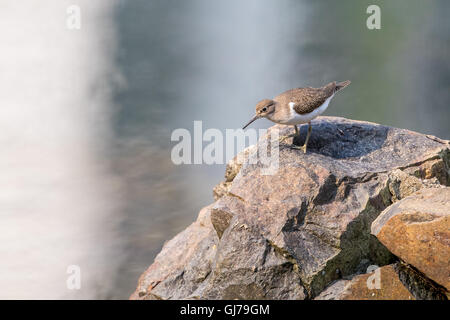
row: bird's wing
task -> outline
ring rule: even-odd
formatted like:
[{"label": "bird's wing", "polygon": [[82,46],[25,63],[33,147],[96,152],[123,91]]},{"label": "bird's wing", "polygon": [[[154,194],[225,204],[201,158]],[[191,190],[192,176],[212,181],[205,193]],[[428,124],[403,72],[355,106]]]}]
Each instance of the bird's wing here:
[{"label": "bird's wing", "polygon": [[336,85],[335,83],[331,83],[321,88],[302,88],[292,89],[282,94],[282,98],[287,104],[294,103],[293,108],[298,114],[305,114],[310,113],[322,105],[329,97],[333,95],[335,91]]}]

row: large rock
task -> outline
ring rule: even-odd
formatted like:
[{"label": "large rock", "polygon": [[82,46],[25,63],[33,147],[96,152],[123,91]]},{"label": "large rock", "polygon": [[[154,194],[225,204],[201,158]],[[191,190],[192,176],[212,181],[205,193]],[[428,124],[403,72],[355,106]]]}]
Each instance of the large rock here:
[{"label": "large rock", "polygon": [[186,297],[196,290],[199,285],[205,280],[211,271],[213,260],[217,250],[218,243],[216,233],[211,224],[210,219],[210,208],[206,207],[200,211],[197,220],[186,229],[165,244],[162,250],[158,255],[153,263],[140,278],[138,284],[138,289],[132,294],[131,299],[143,298],[148,299],[181,299]]},{"label": "large rock", "polygon": [[[313,130],[307,153],[281,145],[279,152],[279,168],[271,175],[266,175],[262,162],[252,163],[252,156],[266,147],[265,141],[278,129],[282,135],[290,133],[294,130],[283,126],[273,126],[256,146],[243,153],[244,164],[233,163],[228,167],[226,181],[215,189],[216,202],[202,211],[204,223],[196,222],[166,244],[149,269],[141,276],[137,289],[132,298],[242,299],[297,299],[314,298],[331,282],[366,270],[368,265],[386,265],[397,259],[370,232],[371,224],[381,212],[394,202],[420,189],[448,181],[449,143],[436,138],[405,130],[375,124],[332,117],[321,117],[313,121]],[[302,127],[302,141],[306,132]]]},{"label": "large rock", "polygon": [[397,264],[383,266],[369,273],[354,276],[351,280],[339,280],[334,283],[323,291],[319,296],[314,299],[319,300],[413,300],[415,299],[412,293],[404,286],[399,277]]},{"label": "large rock", "polygon": [[416,268],[425,275],[450,291],[450,187],[441,187],[439,188],[423,189],[401,200],[384,210],[372,225],[372,233],[393,253],[404,261]]},{"label": "large rock", "polygon": [[318,295],[315,300],[413,300],[417,299],[424,300],[447,300],[446,292],[422,274],[408,265],[402,262],[392,264],[380,267],[375,266],[366,273],[354,275],[345,279],[335,281]]}]

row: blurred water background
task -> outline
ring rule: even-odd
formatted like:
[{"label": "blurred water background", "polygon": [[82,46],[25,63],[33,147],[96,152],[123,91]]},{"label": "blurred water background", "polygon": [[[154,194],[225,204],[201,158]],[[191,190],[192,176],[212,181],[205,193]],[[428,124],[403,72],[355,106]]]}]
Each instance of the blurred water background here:
[{"label": "blurred water background", "polygon": [[[450,139],[450,2],[410,0],[386,1],[348,0],[344,1],[254,0],[206,1],[76,0],[82,11],[82,29],[74,32],[66,28],[66,9],[73,1],[28,1],[0,0],[0,103],[1,140],[0,159],[0,298],[127,298],[136,286],[138,277],[152,262],[164,243],[192,222],[201,208],[212,202],[212,187],[222,179],[225,165],[175,165],[170,161],[171,133],[176,128],[193,129],[193,120],[203,120],[203,128],[239,128],[252,116],[255,103],[263,98],[270,98],[290,88],[302,86],[320,86],[335,80],[352,80],[352,85],[334,99],[325,114],[375,122],[409,129]],[[372,3],[381,7],[381,30],[368,30],[366,9]],[[68,265],[79,265],[82,273],[81,290],[67,290]],[[254,124],[254,128],[267,128],[271,123],[262,119]]]}]

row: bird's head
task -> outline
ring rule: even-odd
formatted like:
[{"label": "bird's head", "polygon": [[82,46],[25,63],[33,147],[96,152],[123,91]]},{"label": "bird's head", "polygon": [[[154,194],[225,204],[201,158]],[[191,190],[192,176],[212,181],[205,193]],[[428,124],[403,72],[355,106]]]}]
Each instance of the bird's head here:
[{"label": "bird's head", "polygon": [[242,128],[244,129],[249,125],[256,120],[260,118],[266,118],[272,114],[275,110],[275,102],[272,100],[268,99],[264,99],[257,103],[256,107],[255,108],[255,116]]}]

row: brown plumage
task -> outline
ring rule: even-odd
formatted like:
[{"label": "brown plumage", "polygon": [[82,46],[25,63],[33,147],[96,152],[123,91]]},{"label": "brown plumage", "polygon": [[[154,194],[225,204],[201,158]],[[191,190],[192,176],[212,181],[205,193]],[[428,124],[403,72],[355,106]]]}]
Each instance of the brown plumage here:
[{"label": "brown plumage", "polygon": [[[351,82],[347,80],[339,83],[333,82],[319,88],[313,88],[309,87],[292,89],[284,92],[273,99],[265,99],[258,102],[255,109],[255,116],[242,128],[244,129],[257,119],[264,118],[280,124],[293,125],[295,130],[295,135],[299,135],[299,131],[297,125],[308,123],[308,133],[303,147],[292,147],[301,149],[306,153],[307,144],[312,130],[311,121],[325,111],[328,106],[330,101],[336,92],[348,86]],[[293,135],[282,137],[281,142],[288,137]]]},{"label": "brown plumage", "polygon": [[320,106],[330,97],[336,92],[350,84],[350,81],[344,81],[336,84],[336,82],[332,82],[320,88],[314,88],[310,87],[302,88],[298,88],[289,90],[277,96],[273,100],[282,104],[288,104],[292,102],[294,103],[293,109],[299,114],[305,114],[310,113],[316,109]]}]

